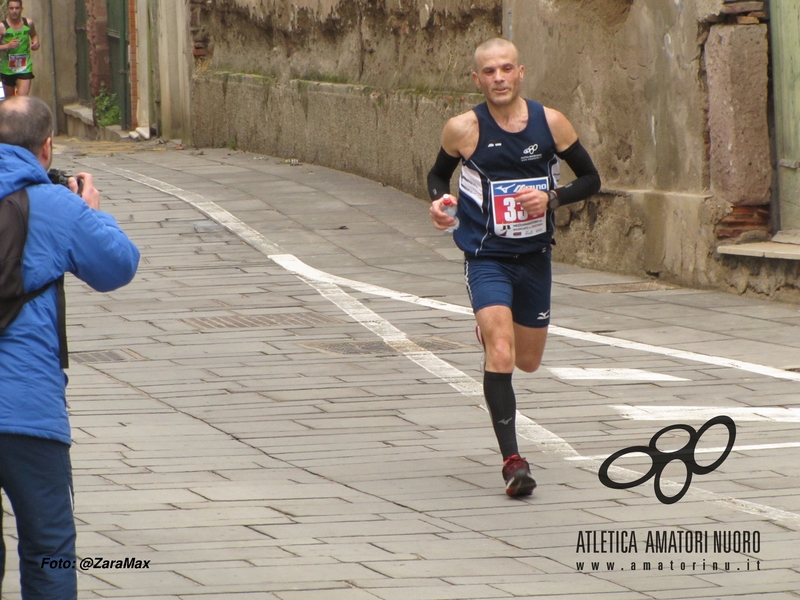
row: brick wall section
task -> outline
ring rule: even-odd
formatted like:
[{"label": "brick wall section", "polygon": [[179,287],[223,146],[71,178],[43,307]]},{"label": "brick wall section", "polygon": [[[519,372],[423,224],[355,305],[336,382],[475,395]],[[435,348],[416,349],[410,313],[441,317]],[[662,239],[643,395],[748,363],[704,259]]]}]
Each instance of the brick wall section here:
[{"label": "brick wall section", "polygon": [[111,84],[108,41],[106,33],[107,23],[107,15],[106,0],[86,0],[87,16],[87,36],[89,44],[89,61],[90,75],[89,80],[90,92],[93,97],[97,95],[104,84],[109,89]]},{"label": "brick wall section", "polygon": [[768,235],[770,232],[770,213],[768,204],[763,206],[734,206],[731,213],[725,216],[717,225],[715,229],[715,233],[719,239],[738,238],[748,232],[763,232]]},{"label": "brick wall section", "polygon": [[210,42],[210,36],[206,28],[201,25],[202,21],[201,16],[202,11],[207,9],[207,0],[191,0],[190,11],[190,32],[193,43],[193,56],[197,62],[201,62],[210,58],[213,48]]},{"label": "brick wall section", "polygon": [[720,13],[721,17],[729,22],[734,22],[737,24],[758,24],[767,17],[765,2],[762,0],[725,0],[724,5]]}]

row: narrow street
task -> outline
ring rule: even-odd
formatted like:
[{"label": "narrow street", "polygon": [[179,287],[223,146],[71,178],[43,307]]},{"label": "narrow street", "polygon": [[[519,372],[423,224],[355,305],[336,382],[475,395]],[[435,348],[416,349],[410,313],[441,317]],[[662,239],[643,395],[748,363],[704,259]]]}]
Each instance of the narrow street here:
[{"label": "narrow street", "polygon": [[[800,598],[800,439],[800,312],[797,306],[555,264],[551,334],[540,371],[515,375],[521,448],[540,487],[525,501],[505,497],[495,439],[483,405],[479,351],[457,251],[449,237],[431,227],[426,203],[378,183],[321,167],[227,149],[179,150],[174,143],[89,143],[59,138],[55,168],[92,172],[104,197],[101,208],[113,214],[143,252],[135,282],[106,295],[68,277],[69,386],[81,598],[260,600],[416,600],[532,598],[670,599],[752,597],[776,599]],[[731,453],[710,473],[695,472],[685,496],[671,505],[658,500],[657,490],[672,498],[683,488],[690,467],[679,459],[640,485],[614,490],[597,477],[607,457],[628,447],[647,446],[660,430],[680,423],[650,446],[654,455],[690,446],[680,457],[708,468],[731,442]],[[608,477],[629,483],[648,472],[652,461],[641,452],[615,461]],[[16,554],[9,546],[3,599],[19,600]],[[719,415],[734,421],[735,442],[724,425],[701,428]],[[6,515],[3,534],[14,537],[13,519]]]}]

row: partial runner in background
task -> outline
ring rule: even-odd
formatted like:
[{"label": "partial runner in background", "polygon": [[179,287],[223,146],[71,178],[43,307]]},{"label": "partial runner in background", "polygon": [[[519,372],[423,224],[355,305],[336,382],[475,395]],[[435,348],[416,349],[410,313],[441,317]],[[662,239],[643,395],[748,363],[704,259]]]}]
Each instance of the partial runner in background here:
[{"label": "partial runner in background", "polygon": [[29,95],[33,78],[33,68],[31,52],[40,49],[40,44],[33,20],[22,16],[22,0],[7,0],[7,17],[0,25],[0,52],[0,79],[2,79],[4,96],[8,98],[17,95]]}]

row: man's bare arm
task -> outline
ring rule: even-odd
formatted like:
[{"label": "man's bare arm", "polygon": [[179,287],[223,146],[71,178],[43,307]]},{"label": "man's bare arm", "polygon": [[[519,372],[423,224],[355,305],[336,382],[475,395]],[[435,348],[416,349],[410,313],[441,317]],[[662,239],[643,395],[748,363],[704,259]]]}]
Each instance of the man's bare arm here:
[{"label": "man's bare arm", "polygon": [[479,130],[477,116],[472,110],[452,118],[447,122],[443,130],[441,143],[443,148],[451,155],[467,159],[473,154],[478,144]]},{"label": "man's bare arm", "polygon": [[545,116],[556,145],[556,152],[563,152],[578,140],[578,136],[574,128],[567,118],[560,111],[545,107]]},{"label": "man's bare arm", "polygon": [[430,210],[431,217],[436,228],[442,230],[446,229],[454,224],[454,218],[444,213],[441,209],[442,200],[446,198],[453,204],[457,205],[457,198],[449,193],[450,180],[461,159],[472,154],[477,144],[478,126],[477,119],[473,111],[462,114],[447,121],[442,133],[441,147],[435,163],[428,175],[428,191],[433,201]]},{"label": "man's bare arm", "polygon": [[[16,48],[19,44],[19,40],[16,38],[14,38],[5,44],[0,44],[0,51],[4,51],[10,49]],[[7,31],[5,27],[0,23],[0,39],[6,35]]]},{"label": "man's bare arm", "polygon": [[31,42],[30,46],[31,50],[35,51],[40,48],[38,33],[36,31],[34,23],[32,19],[28,18],[29,33]]},{"label": "man's bare arm", "polygon": [[600,176],[589,154],[579,141],[578,136],[573,126],[563,114],[553,109],[545,108],[545,114],[556,144],[556,153],[559,158],[563,159],[576,175],[576,179],[553,191],[554,195],[548,199],[548,207],[552,209],[588,198],[599,191],[601,184]]}]

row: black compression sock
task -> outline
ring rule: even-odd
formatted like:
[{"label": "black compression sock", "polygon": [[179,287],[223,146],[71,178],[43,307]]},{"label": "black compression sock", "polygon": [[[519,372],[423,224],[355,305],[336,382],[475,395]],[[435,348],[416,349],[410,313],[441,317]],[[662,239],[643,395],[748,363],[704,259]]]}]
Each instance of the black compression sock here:
[{"label": "black compression sock", "polygon": [[518,453],[518,449],[515,428],[516,400],[512,385],[512,373],[497,373],[485,371],[484,376],[484,394],[500,449],[504,460],[510,456]]}]

